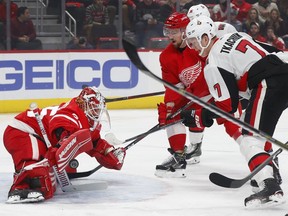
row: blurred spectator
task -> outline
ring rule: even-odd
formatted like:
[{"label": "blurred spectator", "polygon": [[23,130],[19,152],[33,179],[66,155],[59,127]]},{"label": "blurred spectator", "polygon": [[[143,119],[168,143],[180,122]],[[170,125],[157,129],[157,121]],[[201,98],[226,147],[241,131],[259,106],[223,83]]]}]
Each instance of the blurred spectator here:
[{"label": "blurred spectator", "polygon": [[123,29],[126,36],[133,34],[134,37],[134,35],[133,31],[134,31],[133,25],[135,14],[136,6],[132,0],[122,0],[122,4],[123,22]]},{"label": "blurred spectator", "polygon": [[33,23],[30,18],[29,8],[25,7],[19,7],[17,11],[17,18],[13,19],[11,22],[11,37],[12,43],[11,45],[12,49],[23,50],[38,50],[42,49],[42,42],[38,39],[36,39],[36,34],[35,29]]},{"label": "blurred spectator", "polygon": [[266,42],[266,41],[265,37],[261,34],[260,30],[260,26],[259,24],[255,22],[251,22],[250,27],[250,29],[248,33],[253,39],[261,42]]},{"label": "blurred spectator", "polygon": [[109,23],[109,19],[107,7],[103,5],[103,0],[94,0],[93,3],[86,8],[86,14],[85,18],[86,25],[84,25],[84,31],[86,34],[89,43],[96,47],[99,39],[101,37],[117,37],[117,33],[116,28],[114,25]]},{"label": "blurred spectator", "polygon": [[147,47],[149,39],[152,37],[163,37],[163,22],[160,22],[160,5],[152,0],[142,0],[144,1],[138,3],[136,7],[136,22],[135,26],[136,40],[137,46],[142,48],[143,47]]},{"label": "blurred spectator", "polygon": [[[76,25],[77,35],[82,35],[83,33],[83,28],[85,17],[85,9],[88,4],[92,4],[91,3],[92,0],[65,0],[65,8],[76,21]],[[49,0],[48,2],[48,6],[47,11],[52,11],[47,13],[55,14],[55,12],[58,16],[58,20],[57,22],[58,24],[62,23],[62,4],[61,0]],[[68,16],[66,16],[66,25],[68,22]]]},{"label": "blurred spectator", "polygon": [[258,23],[260,27],[260,31],[262,32],[264,27],[259,18],[259,14],[257,9],[253,8],[252,7],[249,11],[246,19],[243,23],[242,28],[243,32],[244,32],[248,33],[250,30],[250,26],[252,22]]},{"label": "blurred spectator", "polygon": [[85,37],[76,37],[74,38],[68,42],[66,49],[71,50],[76,50],[89,49],[93,49],[93,46],[89,43]]},{"label": "blurred spectator", "polygon": [[[243,31],[242,30],[242,23],[237,19],[238,11],[236,7],[232,7],[231,10],[231,17],[230,24],[235,27],[235,29],[239,32]],[[223,21],[227,23],[228,23],[228,20]]]},{"label": "blurred spectator", "polygon": [[193,0],[188,2],[182,7],[181,12],[187,14],[187,13],[192,6],[197,5],[202,3],[202,0]]},{"label": "blurred spectator", "polygon": [[[219,0],[219,4],[216,4],[213,8],[213,14],[211,18],[215,21],[220,21],[222,22],[227,19],[227,17],[228,7],[229,5],[227,6],[227,0]],[[231,3],[230,3],[230,8],[231,8],[235,5]]]},{"label": "blurred spectator", "polygon": [[246,0],[247,3],[254,4],[259,1],[257,0]]},{"label": "blurred spectator", "polygon": [[[5,23],[6,21],[6,8],[7,0],[0,0],[0,22]],[[12,1],[10,1],[10,18],[12,19],[17,17],[17,15],[18,5]]]},{"label": "blurred spectator", "polygon": [[[132,33],[134,35],[133,31],[134,31],[133,25],[135,18],[135,11],[137,0],[122,0],[122,7],[120,6],[122,9],[122,21],[124,34],[127,35],[131,36]],[[116,15],[118,15],[119,9],[119,0],[104,0],[104,4],[107,8],[108,13],[109,21],[110,24],[114,24],[120,26],[120,24],[115,22]]]},{"label": "blurred spectator", "polygon": [[[7,0],[0,0],[0,39],[1,49],[3,49],[4,45],[5,37],[6,33],[5,35],[6,18],[7,15],[6,10],[6,4]],[[12,1],[10,1],[10,18],[13,19],[17,17],[17,12],[18,8],[17,4]]]},{"label": "blurred spectator", "polygon": [[115,17],[118,11],[118,5],[119,1],[117,0],[103,0],[103,3],[106,8],[107,8],[109,23],[111,25],[113,25],[115,20]]},{"label": "blurred spectator", "polygon": [[277,3],[278,8],[280,13],[281,19],[282,17],[287,26],[288,22],[288,1],[286,0],[278,0]]},{"label": "blurred spectator", "polygon": [[176,12],[176,1],[178,0],[167,0],[166,3],[162,4],[160,7],[160,21],[164,23],[169,16],[174,12]]},{"label": "blurred spectator", "polygon": [[[79,1],[67,0],[66,0],[65,7],[66,9],[76,21],[76,30],[77,35],[82,35],[84,34],[83,29],[85,18],[85,14],[86,10],[85,5],[83,2],[84,1],[77,0]],[[67,15],[66,17],[66,24],[68,20],[69,19]]]},{"label": "blurred spectator", "polygon": [[275,36],[274,30],[272,26],[268,26],[266,30],[266,37],[267,43],[275,47],[280,50],[284,50],[285,48],[285,44],[282,38],[281,38],[276,35]]},{"label": "blurred spectator", "polygon": [[259,13],[259,18],[262,23],[264,23],[268,17],[272,9],[277,9],[278,11],[278,8],[276,4],[277,3],[272,2],[269,0],[258,0],[258,2],[252,5],[252,7],[257,9]]},{"label": "blurred spectator", "polygon": [[269,16],[264,24],[265,30],[266,31],[268,26],[272,26],[276,35],[280,37],[286,34],[287,34],[287,26],[285,26],[285,24],[283,20],[280,16],[280,12],[276,9],[272,9],[269,15]]},{"label": "blurred spectator", "polygon": [[243,23],[246,19],[249,11],[251,9],[252,5],[248,3],[244,0],[232,0],[232,2],[238,10],[238,13],[237,18],[239,21]]}]

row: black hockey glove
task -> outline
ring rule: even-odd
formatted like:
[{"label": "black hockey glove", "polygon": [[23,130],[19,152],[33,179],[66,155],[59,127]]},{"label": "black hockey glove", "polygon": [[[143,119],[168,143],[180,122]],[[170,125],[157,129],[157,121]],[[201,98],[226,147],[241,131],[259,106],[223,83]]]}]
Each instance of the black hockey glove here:
[{"label": "black hockey glove", "polygon": [[186,110],[182,111],[180,115],[183,120],[183,124],[188,127],[195,127],[199,128],[208,127],[212,126],[214,121],[213,122],[212,116],[211,116],[209,111],[205,109],[199,109],[195,110],[193,109],[191,110]]}]

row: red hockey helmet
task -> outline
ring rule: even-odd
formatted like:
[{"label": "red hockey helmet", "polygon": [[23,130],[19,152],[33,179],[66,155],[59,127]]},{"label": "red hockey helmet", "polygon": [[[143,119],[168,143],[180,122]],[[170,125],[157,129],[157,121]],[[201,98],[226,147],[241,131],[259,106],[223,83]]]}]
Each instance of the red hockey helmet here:
[{"label": "red hockey helmet", "polygon": [[171,29],[175,29],[186,28],[190,20],[189,19],[186,14],[177,12],[174,12],[167,18],[164,24],[164,28]]},{"label": "red hockey helmet", "polygon": [[85,87],[76,99],[76,101],[78,105],[84,112],[89,121],[89,123],[93,125],[95,120],[99,120],[103,111],[106,110],[106,106],[104,97],[102,95],[96,87]]}]

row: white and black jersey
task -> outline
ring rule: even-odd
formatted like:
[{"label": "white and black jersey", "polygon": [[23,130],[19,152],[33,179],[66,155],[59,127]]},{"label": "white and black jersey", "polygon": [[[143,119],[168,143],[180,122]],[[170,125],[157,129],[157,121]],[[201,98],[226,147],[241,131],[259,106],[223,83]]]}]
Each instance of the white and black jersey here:
[{"label": "white and black jersey", "polygon": [[[270,54],[250,37],[245,34],[239,33],[227,34],[215,42],[207,58],[204,73],[205,79],[208,85],[209,91],[215,100],[216,105],[220,108],[233,114],[236,110],[239,102],[239,95],[250,100],[246,113],[245,120],[257,128],[261,127],[263,123],[263,129],[270,133],[273,131],[277,121],[281,114],[288,104],[288,95],[287,91],[288,85],[288,66],[275,55]],[[268,111],[272,104],[278,104],[275,108],[280,110],[272,114]],[[281,94],[282,101],[278,100],[280,96],[277,94]],[[269,125],[268,121],[273,124]],[[266,124],[269,128],[264,126]],[[267,122],[263,120],[265,118]]]}]

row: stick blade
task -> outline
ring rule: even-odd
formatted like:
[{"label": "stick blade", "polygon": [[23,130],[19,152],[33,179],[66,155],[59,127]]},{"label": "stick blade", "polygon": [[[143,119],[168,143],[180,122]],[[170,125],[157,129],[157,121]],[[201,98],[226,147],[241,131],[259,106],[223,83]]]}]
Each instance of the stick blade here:
[{"label": "stick blade", "polygon": [[242,181],[243,180],[240,180],[232,179],[221,174],[213,172],[209,176],[209,180],[216,185],[221,186],[219,187],[232,188],[239,188],[244,184],[246,183],[246,179]]},{"label": "stick blade", "polygon": [[149,71],[146,67],[142,62],[138,54],[136,46],[130,41],[127,39],[122,39],[122,44],[123,48],[133,64],[139,69],[145,72],[145,71]]},{"label": "stick blade", "polygon": [[66,186],[62,188],[64,192],[71,192],[88,191],[99,190],[103,190],[107,189],[108,185],[107,182],[103,181],[97,181],[97,182],[81,184],[75,184],[67,186]]}]

